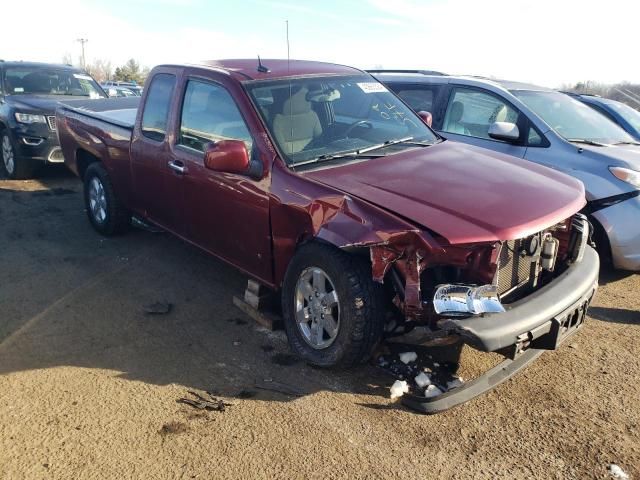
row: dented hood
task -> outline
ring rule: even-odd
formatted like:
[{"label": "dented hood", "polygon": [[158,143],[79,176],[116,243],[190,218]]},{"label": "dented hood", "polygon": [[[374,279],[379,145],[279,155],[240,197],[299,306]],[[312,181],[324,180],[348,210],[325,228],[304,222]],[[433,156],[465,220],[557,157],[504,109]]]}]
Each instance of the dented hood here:
[{"label": "dented hood", "polygon": [[585,205],[584,188],[581,182],[564,174],[530,162],[477,147],[446,141],[430,147],[414,148],[384,157],[308,171],[304,175],[353,196],[358,197],[442,235],[451,243],[489,242],[522,238],[565,219],[578,211]]}]

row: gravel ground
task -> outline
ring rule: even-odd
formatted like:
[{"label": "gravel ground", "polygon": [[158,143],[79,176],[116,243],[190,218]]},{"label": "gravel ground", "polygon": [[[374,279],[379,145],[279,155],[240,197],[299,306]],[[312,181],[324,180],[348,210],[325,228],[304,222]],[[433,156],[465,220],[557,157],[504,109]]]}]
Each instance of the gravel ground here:
[{"label": "gravel ground", "polygon": [[[229,267],[171,236],[135,230],[122,237],[105,239],[93,232],[83,212],[80,184],[61,169],[48,171],[41,180],[18,182],[0,180],[0,474],[0,478],[288,478],[609,478],[607,467],[613,462],[637,480],[640,474],[640,275],[603,272],[599,291],[587,325],[561,350],[547,353],[518,376],[472,402],[437,416],[422,416],[407,410],[388,399],[390,379],[371,365],[340,373],[312,369],[289,355],[283,333],[262,330],[232,305],[232,295],[242,292],[247,279]],[[224,412],[204,412],[176,402],[190,390],[209,391],[229,404]],[[143,306],[160,301],[173,303],[170,314],[146,315]],[[257,388],[279,382],[302,393],[290,395]]]}]

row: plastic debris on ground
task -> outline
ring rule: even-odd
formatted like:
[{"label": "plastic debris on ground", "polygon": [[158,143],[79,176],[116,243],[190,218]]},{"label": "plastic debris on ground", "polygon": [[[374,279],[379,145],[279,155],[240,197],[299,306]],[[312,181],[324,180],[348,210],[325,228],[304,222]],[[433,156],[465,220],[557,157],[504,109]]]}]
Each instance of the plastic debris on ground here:
[{"label": "plastic debris on ground", "polygon": [[391,399],[396,399],[409,392],[409,386],[407,382],[402,380],[396,380],[393,384],[390,389],[391,395]]},{"label": "plastic debris on ground", "polygon": [[170,313],[173,307],[173,304],[163,301],[159,301],[151,304],[145,305],[143,308],[145,314],[152,315],[161,315]]},{"label": "plastic debris on ground", "polygon": [[399,354],[399,360],[405,364],[408,364],[417,360],[417,353],[415,352],[406,352]]},{"label": "plastic debris on ground", "polygon": [[610,464],[608,468],[609,474],[614,478],[618,480],[629,480],[630,478],[628,474],[619,466],[615,464]]},{"label": "plastic debris on ground", "polygon": [[455,374],[458,367],[457,363],[440,360],[437,363],[427,349],[421,348],[416,351],[400,351],[399,346],[389,348],[395,348],[395,352],[386,349],[386,353],[377,356],[376,360],[377,366],[393,376],[396,380],[391,387],[391,398],[396,399],[408,393],[420,397],[433,398],[464,385],[464,380],[459,376]]},{"label": "plastic debris on ground", "polygon": [[431,380],[429,375],[424,372],[421,372],[421,373],[417,375],[414,379],[414,380],[418,387],[423,388],[427,387],[431,384]]},{"label": "plastic debris on ground", "polygon": [[430,398],[438,396],[442,394],[443,392],[441,389],[436,386],[432,384],[425,389],[424,394],[425,398]]}]

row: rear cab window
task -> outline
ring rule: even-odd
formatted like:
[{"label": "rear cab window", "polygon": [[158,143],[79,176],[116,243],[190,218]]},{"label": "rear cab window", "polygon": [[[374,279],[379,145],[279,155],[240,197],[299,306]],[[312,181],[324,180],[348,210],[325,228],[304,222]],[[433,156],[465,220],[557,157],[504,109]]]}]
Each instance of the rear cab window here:
[{"label": "rear cab window", "polygon": [[176,82],[176,75],[165,73],[159,73],[154,76],[151,82],[145,102],[143,115],[141,125],[142,134],[149,139],[161,142],[165,139],[168,121],[168,116]]}]

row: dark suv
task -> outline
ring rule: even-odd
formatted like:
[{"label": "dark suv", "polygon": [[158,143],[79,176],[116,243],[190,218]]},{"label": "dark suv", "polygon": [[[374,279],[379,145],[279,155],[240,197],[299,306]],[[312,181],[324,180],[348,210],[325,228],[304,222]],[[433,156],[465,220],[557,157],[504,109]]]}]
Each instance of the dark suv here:
[{"label": "dark suv", "polygon": [[64,161],[56,133],[55,111],[60,99],[81,98],[107,98],[106,94],[93,78],[80,69],[65,65],[24,62],[10,62],[0,61],[0,147],[2,151],[2,161],[0,167],[6,176],[13,179],[31,178],[39,166],[49,163],[60,163]]}]

